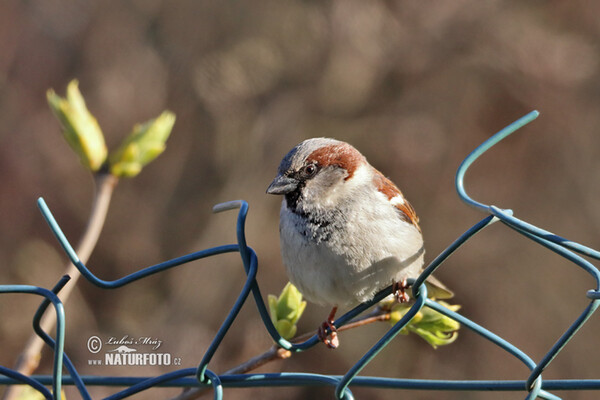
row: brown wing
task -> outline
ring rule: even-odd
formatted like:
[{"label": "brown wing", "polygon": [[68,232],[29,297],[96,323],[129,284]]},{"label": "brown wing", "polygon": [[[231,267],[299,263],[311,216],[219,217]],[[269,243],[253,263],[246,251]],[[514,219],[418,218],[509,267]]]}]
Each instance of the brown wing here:
[{"label": "brown wing", "polygon": [[419,220],[413,207],[404,197],[402,193],[394,183],[383,175],[382,173],[375,169],[374,168],[375,173],[374,178],[374,183],[378,190],[385,195],[388,199],[398,210],[401,218],[407,222],[413,224],[420,232],[420,228],[418,224]]}]

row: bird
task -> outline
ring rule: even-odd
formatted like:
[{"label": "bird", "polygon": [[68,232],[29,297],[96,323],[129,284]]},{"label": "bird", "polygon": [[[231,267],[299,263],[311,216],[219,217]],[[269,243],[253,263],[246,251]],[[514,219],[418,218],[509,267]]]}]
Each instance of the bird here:
[{"label": "bird", "polygon": [[[416,278],[422,270],[424,262],[424,242],[417,213],[395,184],[367,161],[366,157],[348,143],[334,139],[321,137],[304,140],[289,151],[280,162],[276,176],[267,188],[267,194],[282,195],[279,224],[281,257],[290,281],[311,302],[332,307],[331,312],[318,330],[318,337],[330,348],[338,347],[339,341],[334,323],[335,315],[339,307],[350,307],[371,300],[377,292],[393,284],[399,301],[409,301],[406,292],[408,278]],[[431,276],[436,298],[450,298],[454,294]]]}]

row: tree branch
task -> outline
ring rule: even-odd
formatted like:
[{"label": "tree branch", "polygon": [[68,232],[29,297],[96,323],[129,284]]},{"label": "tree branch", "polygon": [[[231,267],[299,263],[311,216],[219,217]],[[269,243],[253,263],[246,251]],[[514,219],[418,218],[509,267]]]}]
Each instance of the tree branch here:
[{"label": "tree branch", "polygon": [[[119,179],[109,173],[98,173],[94,175],[95,189],[94,199],[88,221],[76,251],[81,261],[86,264],[95,247],[103,227],[114,189]],[[33,333],[25,346],[16,363],[15,370],[26,375],[30,375],[38,368],[44,343],[40,337]],[[74,265],[70,263],[66,266],[64,274],[68,274],[72,278],[58,294],[62,302],[66,303],[81,274]],[[40,325],[43,330],[47,332],[51,331],[56,323],[56,314],[52,312],[46,312],[41,320]],[[20,386],[9,386],[6,391],[3,400],[12,400],[17,398]]]}]

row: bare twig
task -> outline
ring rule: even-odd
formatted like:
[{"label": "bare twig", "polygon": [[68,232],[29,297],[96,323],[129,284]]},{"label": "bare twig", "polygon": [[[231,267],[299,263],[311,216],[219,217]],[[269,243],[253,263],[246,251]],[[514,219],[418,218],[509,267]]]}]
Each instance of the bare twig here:
[{"label": "bare twig", "polygon": [[355,321],[343,326],[338,329],[338,332],[355,328],[369,324],[375,322],[387,321],[391,318],[389,312],[378,309],[380,313],[376,315],[366,317]]},{"label": "bare twig", "polygon": [[[114,188],[118,182],[118,178],[108,173],[96,173],[95,178],[95,195],[88,222],[76,250],[81,262],[86,263],[95,247],[104,224]],[[32,334],[17,361],[15,369],[22,374],[31,375],[39,365],[44,342],[38,335]],[[80,276],[79,270],[70,262],[66,267],[65,273],[72,277],[59,294],[59,298],[65,303],[72,292]],[[41,328],[47,332],[51,331],[56,323],[56,315],[52,312],[46,312],[40,322]],[[5,392],[3,400],[13,400],[18,396],[19,386],[10,386]]]},{"label": "bare twig", "polygon": [[272,361],[289,358],[292,354],[290,351],[273,345],[270,349],[260,355],[256,356],[241,364],[225,372],[225,374],[241,374],[258,368]]},{"label": "bare twig", "polygon": [[[273,346],[264,352],[225,372],[223,375],[240,374],[246,373],[262,366],[270,362],[277,360],[290,358],[293,353],[277,346]],[[385,321],[390,320],[390,310],[388,310],[377,307],[372,312],[337,329],[338,332],[356,328],[367,325],[374,322]],[[210,388],[189,388],[170,400],[192,400],[197,399],[210,391]],[[315,335],[316,332],[309,332],[295,338],[292,342],[301,342],[306,340]]]}]

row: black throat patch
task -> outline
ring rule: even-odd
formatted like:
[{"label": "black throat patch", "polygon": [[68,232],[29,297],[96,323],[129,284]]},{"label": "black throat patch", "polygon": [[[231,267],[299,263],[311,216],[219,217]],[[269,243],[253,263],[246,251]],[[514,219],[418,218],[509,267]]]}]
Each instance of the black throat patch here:
[{"label": "black throat patch", "polygon": [[288,208],[293,212],[296,213],[297,211],[298,202],[301,196],[301,189],[299,186],[297,189],[291,192],[285,194],[286,203]]},{"label": "black throat patch", "polygon": [[303,190],[307,182],[303,179],[298,179],[298,184],[295,190],[291,192],[285,194],[286,203],[288,207],[292,212],[297,213],[298,204],[301,199]]}]

